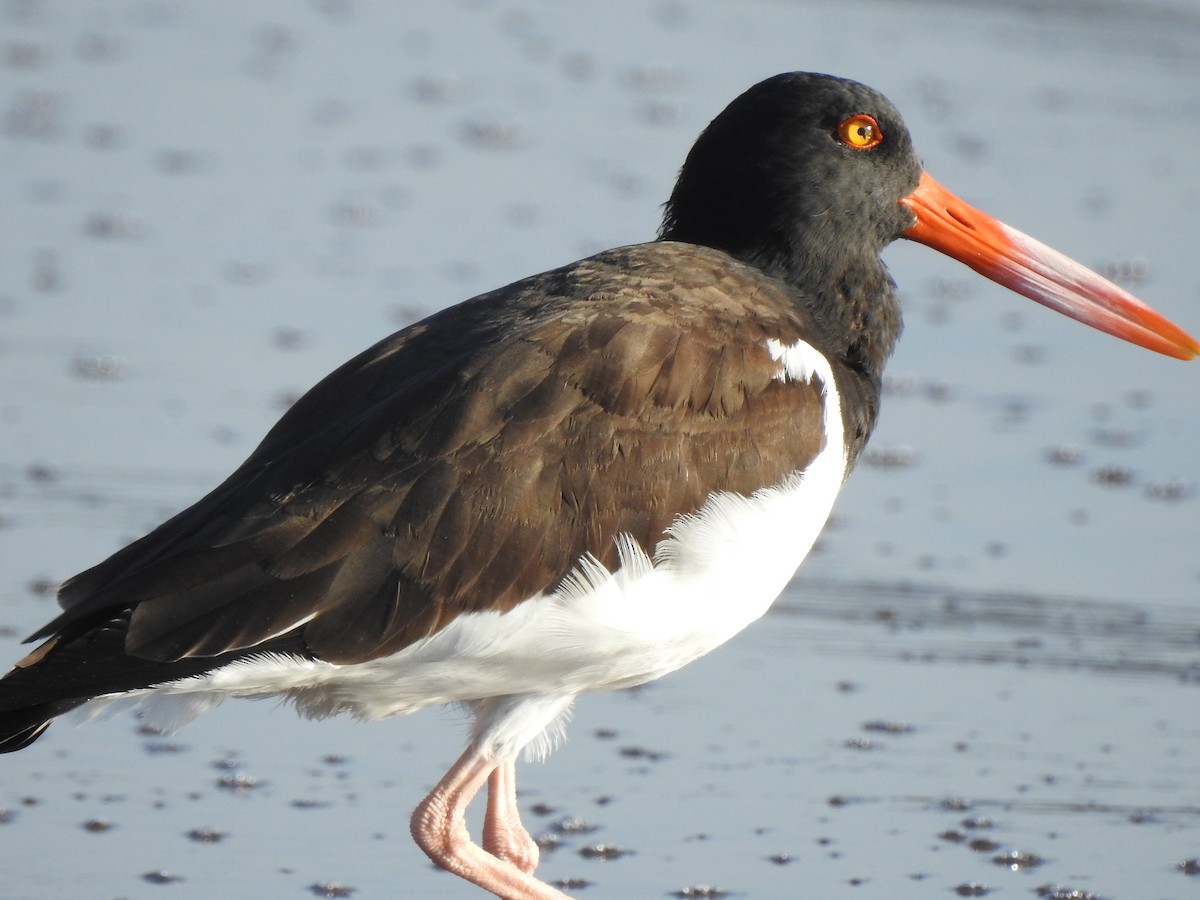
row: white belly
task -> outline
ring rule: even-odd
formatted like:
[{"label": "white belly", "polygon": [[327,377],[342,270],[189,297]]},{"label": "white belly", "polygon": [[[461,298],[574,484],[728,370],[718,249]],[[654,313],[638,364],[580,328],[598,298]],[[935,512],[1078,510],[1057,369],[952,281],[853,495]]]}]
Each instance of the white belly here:
[{"label": "white belly", "polygon": [[807,468],[749,496],[713,493],[698,512],[677,518],[651,555],[626,535],[618,536],[619,565],[612,572],[587,557],[555,592],[528,599],[507,613],[478,612],[461,615],[442,630],[389,657],[343,666],[279,657],[251,659],[137,694],[152,724],[175,727],[227,696],[291,698],[303,714],[319,717],[344,712],[367,720],[392,716],[435,704],[469,702],[480,712],[475,737],[498,756],[509,755],[557,719],[577,693],[631,686],[657,678],[711,651],[761,616],[784,588],[819,535],[847,472],[840,405],[828,363],[806,344],[785,348],[771,341],[771,353],[781,364],[779,379],[808,381],[815,377],[825,386],[826,446]]}]

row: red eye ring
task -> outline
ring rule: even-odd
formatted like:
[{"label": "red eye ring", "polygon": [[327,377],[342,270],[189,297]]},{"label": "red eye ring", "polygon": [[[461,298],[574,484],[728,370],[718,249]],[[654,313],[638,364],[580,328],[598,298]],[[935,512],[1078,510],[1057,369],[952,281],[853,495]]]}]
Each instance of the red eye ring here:
[{"label": "red eye ring", "polygon": [[859,150],[865,150],[873,148],[881,143],[884,136],[882,130],[875,118],[869,115],[860,113],[850,116],[842,121],[838,127],[838,137],[846,146]]}]

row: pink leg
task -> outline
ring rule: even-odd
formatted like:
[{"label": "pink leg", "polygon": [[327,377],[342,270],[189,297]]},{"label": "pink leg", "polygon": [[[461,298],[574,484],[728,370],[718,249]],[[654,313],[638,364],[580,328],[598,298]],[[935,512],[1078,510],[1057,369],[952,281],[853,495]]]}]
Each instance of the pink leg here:
[{"label": "pink leg", "polygon": [[[418,805],[411,819],[411,832],[417,844],[439,866],[507,900],[570,900],[565,895],[533,877],[511,862],[493,855],[472,842],[467,831],[464,816],[471,800],[499,767],[476,751],[468,750],[463,754],[429,795]],[[497,802],[503,807],[515,804],[515,789],[511,788],[512,772],[510,767],[509,773],[498,776],[498,785],[514,795],[512,802],[502,799]],[[489,802],[489,820],[493,816]]]},{"label": "pink leg", "polygon": [[483,829],[482,847],[490,854],[511,863],[525,873],[532,874],[538,865],[540,849],[521,823],[516,799],[515,764],[512,760],[498,764],[489,777],[487,809]]}]

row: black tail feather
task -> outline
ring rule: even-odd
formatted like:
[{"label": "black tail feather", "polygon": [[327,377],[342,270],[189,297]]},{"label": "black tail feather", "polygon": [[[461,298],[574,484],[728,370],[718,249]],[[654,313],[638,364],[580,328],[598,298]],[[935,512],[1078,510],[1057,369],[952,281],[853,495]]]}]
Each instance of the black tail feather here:
[{"label": "black tail feather", "polygon": [[6,712],[0,714],[0,753],[14,752],[23,749],[39,738],[57,717],[82,704],[84,700],[75,700],[39,704]]},{"label": "black tail feather", "polygon": [[129,655],[124,648],[131,610],[126,609],[80,633],[55,636],[27,656],[0,680],[0,754],[20,750],[38,739],[55,718],[97,697],[138,691],[202,674],[237,660],[266,653],[278,653],[309,658],[298,628],[250,650],[237,650],[209,657],[188,657],[166,662]]}]

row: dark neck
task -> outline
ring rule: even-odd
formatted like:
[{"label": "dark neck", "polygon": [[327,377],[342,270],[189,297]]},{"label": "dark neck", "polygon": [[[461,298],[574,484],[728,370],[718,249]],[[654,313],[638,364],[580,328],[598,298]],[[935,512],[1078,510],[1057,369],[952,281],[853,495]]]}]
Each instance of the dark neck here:
[{"label": "dark neck", "polygon": [[[785,283],[797,306],[803,309],[815,327],[822,351],[835,355],[856,371],[879,384],[883,368],[893,350],[902,326],[899,304],[895,296],[894,283],[874,248],[848,253],[846,243],[829,239],[828,233],[813,236],[820,239],[805,241],[803,235],[779,233],[767,240],[741,235],[718,228],[701,229],[675,219],[668,210],[659,239],[699,244],[721,250]],[[737,215],[709,222],[744,221]],[[821,249],[830,247],[840,248],[835,255]]]}]

